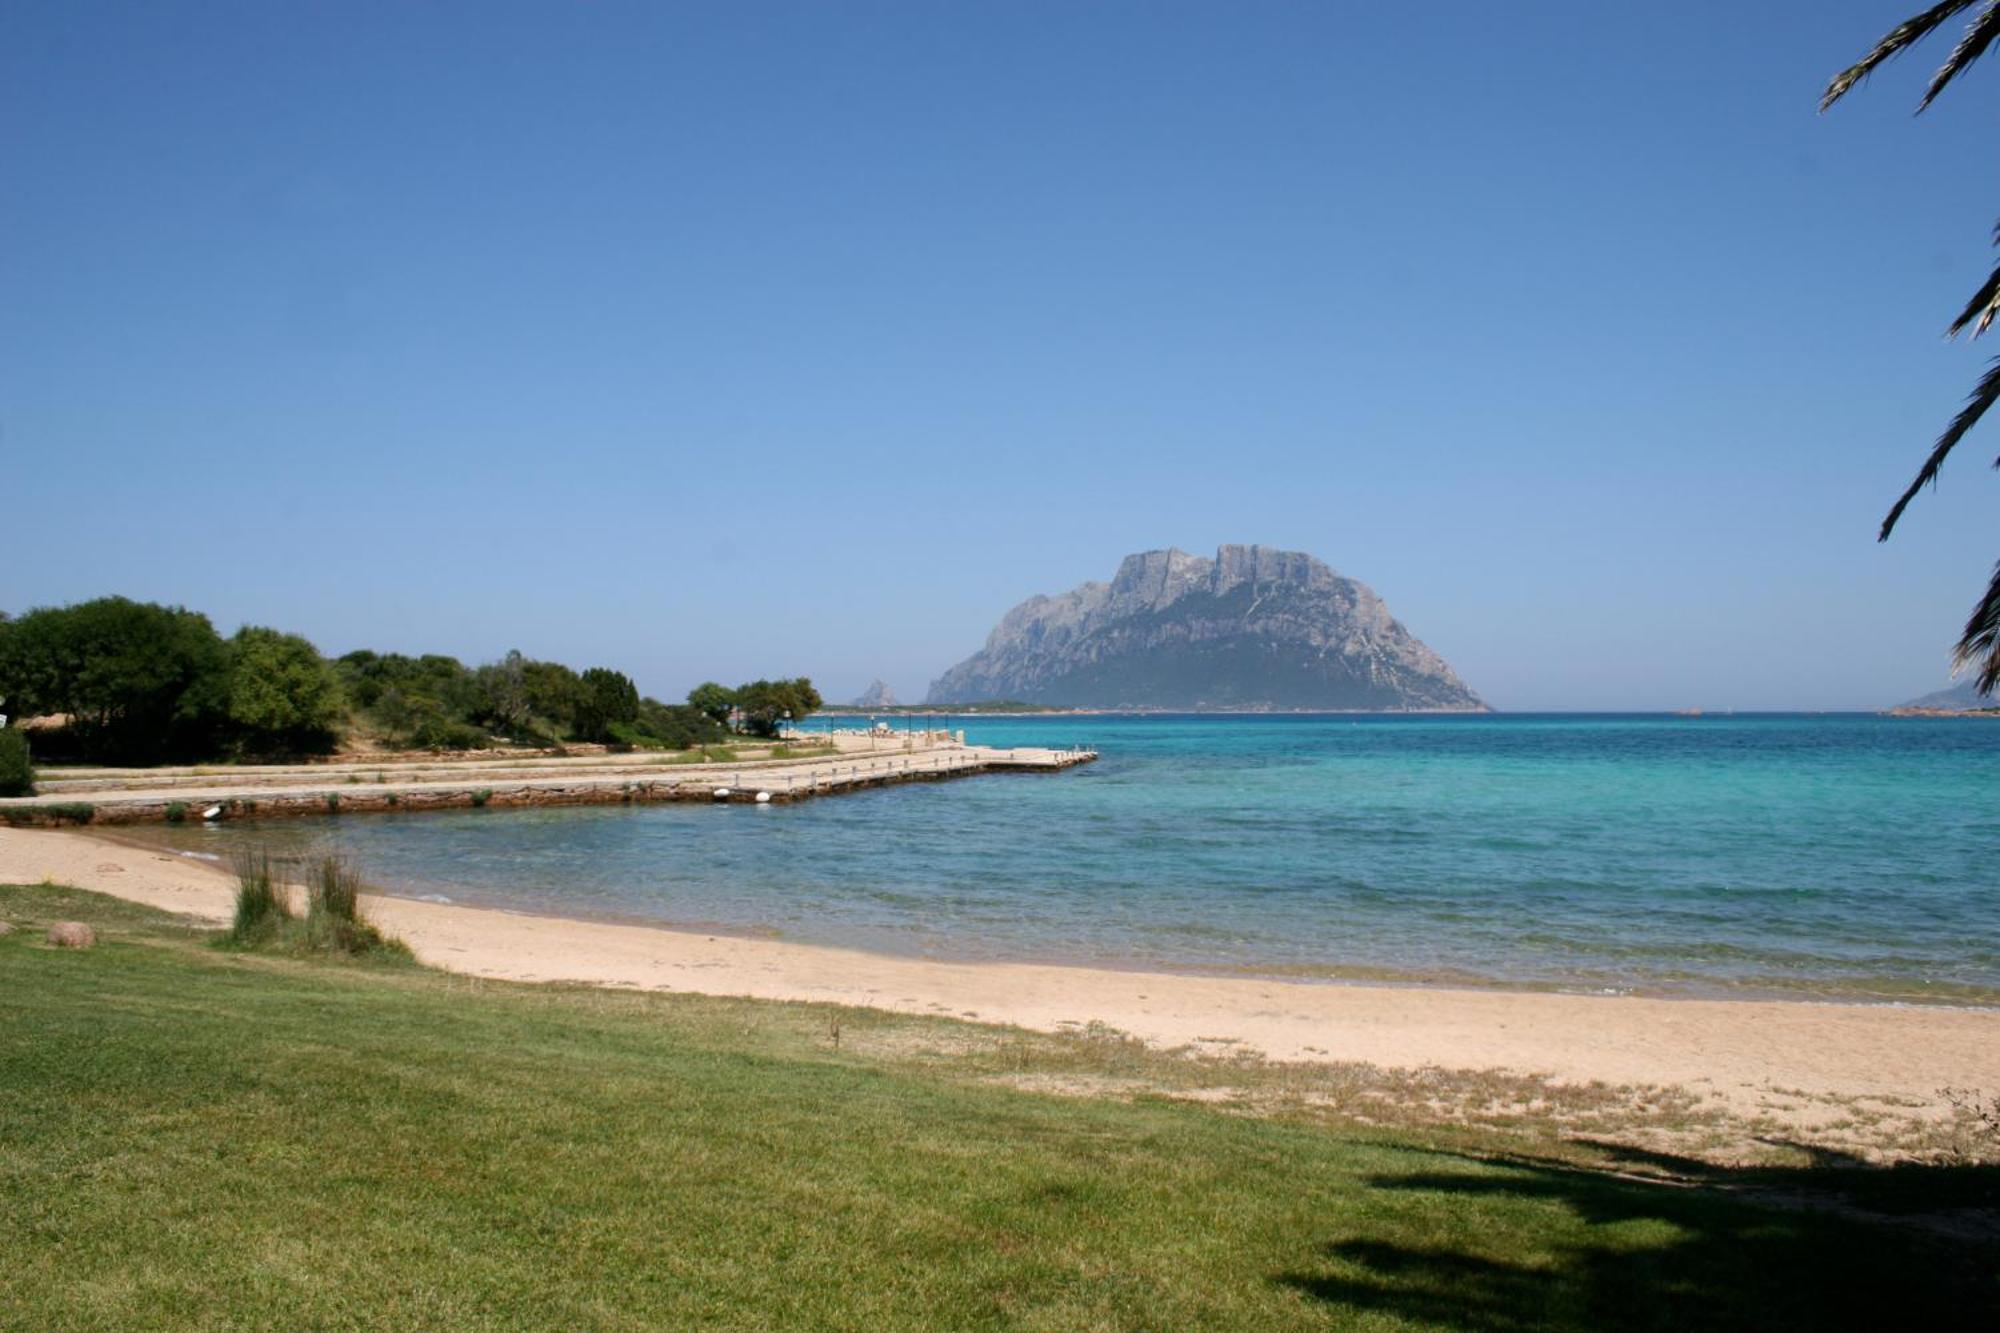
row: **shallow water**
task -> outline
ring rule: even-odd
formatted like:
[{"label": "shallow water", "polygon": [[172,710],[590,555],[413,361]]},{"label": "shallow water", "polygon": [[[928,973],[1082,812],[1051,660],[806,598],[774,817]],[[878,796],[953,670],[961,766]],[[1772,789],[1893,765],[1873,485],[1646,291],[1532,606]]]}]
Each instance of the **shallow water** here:
[{"label": "shallow water", "polygon": [[1809,716],[1504,716],[1476,717],[1081,717],[966,720],[974,742],[1097,746],[1101,761],[1060,775],[1003,775],[890,788],[784,806],[668,806],[469,811],[274,821],[168,831],[177,847],[214,852],[243,837],[338,845],[393,892],[524,911],[657,922],[921,955],[1070,961],[1297,976],[1441,979],[1586,989],[1747,992],[1995,1002],[2000,983],[2000,720]]}]

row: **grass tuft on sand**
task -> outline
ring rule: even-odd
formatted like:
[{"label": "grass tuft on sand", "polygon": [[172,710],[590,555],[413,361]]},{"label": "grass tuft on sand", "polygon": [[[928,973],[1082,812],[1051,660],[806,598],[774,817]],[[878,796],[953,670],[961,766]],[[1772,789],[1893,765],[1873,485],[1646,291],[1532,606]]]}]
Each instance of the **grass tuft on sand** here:
[{"label": "grass tuft on sand", "polygon": [[279,863],[265,847],[241,848],[232,862],[237,881],[232,926],[215,941],[219,946],[236,949],[274,948],[295,953],[316,953],[367,961],[411,962],[411,952],[403,942],[386,936],[364,918],[360,908],[361,878],[348,862],[337,855],[322,855],[306,863],[305,918],[295,917],[279,875]]},{"label": "grass tuft on sand", "polygon": [[[209,949],[210,934],[179,918],[67,888],[0,887],[0,1050],[0,1309],[22,1327],[759,1327],[1722,1328],[1983,1326],[1996,1311],[1994,1245],[1809,1206],[1765,1207],[1718,1180],[1668,1186],[1595,1171],[1426,1149],[1413,1139],[1240,1114],[1182,1101],[1051,1095],[994,1084],[990,1066],[937,1054],[964,1025],[804,1005],[481,982],[415,967],[357,968],[320,954]],[[1103,1034],[1080,1034],[1066,1057],[1012,1049],[1016,1077],[1075,1075],[1097,1042],[1114,1062],[1143,1059]],[[1911,1211],[1991,1178],[1942,1170],[1903,1177]],[[39,928],[58,918],[92,922],[102,942],[90,951],[48,949]]]}]

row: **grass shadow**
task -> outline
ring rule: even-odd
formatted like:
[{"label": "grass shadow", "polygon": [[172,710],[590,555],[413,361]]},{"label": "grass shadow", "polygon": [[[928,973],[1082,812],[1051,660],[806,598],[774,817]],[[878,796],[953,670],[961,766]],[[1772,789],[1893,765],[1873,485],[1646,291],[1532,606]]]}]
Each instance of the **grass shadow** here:
[{"label": "grass shadow", "polygon": [[1356,1236],[1327,1238],[1313,1266],[1274,1275],[1273,1281],[1351,1317],[1366,1314],[1500,1333],[1540,1329],[1731,1329],[1992,1326],[2000,1309],[2000,1167],[1987,1165],[1871,1165],[1851,1157],[1794,1168],[1731,1168],[1639,1149],[1611,1147],[1606,1150],[1646,1177],[1516,1163],[1475,1174],[1447,1171],[1375,1176],[1368,1184],[1401,1198],[1431,1194],[1440,1216],[1475,1200],[1556,1205],[1572,1225],[1536,1238],[1525,1256],[1519,1237],[1472,1237],[1438,1231],[1394,1240]]}]

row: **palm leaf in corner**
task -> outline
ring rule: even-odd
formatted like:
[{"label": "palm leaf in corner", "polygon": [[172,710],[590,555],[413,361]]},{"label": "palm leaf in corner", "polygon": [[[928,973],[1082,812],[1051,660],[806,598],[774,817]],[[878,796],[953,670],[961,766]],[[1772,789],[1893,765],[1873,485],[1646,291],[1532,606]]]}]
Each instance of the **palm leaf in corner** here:
[{"label": "palm leaf in corner", "polygon": [[1984,596],[1969,618],[1954,656],[1954,667],[1960,669],[1978,663],[1976,686],[1980,694],[1991,695],[2000,683],[2000,564],[1996,564],[1995,570]]},{"label": "palm leaf in corner", "polygon": [[[1948,21],[1967,10],[1978,9],[1944,63],[1931,77],[1917,111],[1924,111],[1956,78],[1987,54],[2000,38],[2000,0],[1944,0],[1890,30],[1863,58],[1830,80],[1819,105],[1823,112],[1867,78],[1880,65],[1917,44]],[[2000,357],[1989,366],[1965,404],[1937,440],[1914,479],[1894,503],[1882,524],[1877,540],[1887,540],[1909,504],[1926,485],[1934,485],[1945,459],[2000,398]],[[1955,667],[1976,666],[1978,691],[1989,696],[2000,683],[2000,564],[1996,567],[1987,591],[1970,616],[1954,652]],[[2000,265],[1995,268],[1946,331],[1951,338],[1970,328],[1975,339],[1984,334],[2000,315]],[[2000,246],[2000,226],[1996,226],[1995,243]]]},{"label": "palm leaf in corner", "polygon": [[1966,32],[1945,63],[1934,75],[1919,106],[1919,111],[1928,107],[1957,76],[1983,56],[2000,35],[2000,3],[1989,3],[1984,11],[1968,25]]},{"label": "palm leaf in corner", "polygon": [[1962,409],[1936,441],[1930,454],[1916,476],[1892,507],[1881,527],[1877,540],[1887,540],[1908,504],[1924,486],[1934,484],[1944,461],[1960,441],[2000,398],[2000,358],[1995,358]]},{"label": "palm leaf in corner", "polygon": [[1938,27],[1960,12],[1973,6],[1979,0],[1947,0],[1914,17],[1889,32],[1857,63],[1835,76],[1824,93],[1820,105],[1823,112],[1861,82],[1879,66],[1922,40]]}]

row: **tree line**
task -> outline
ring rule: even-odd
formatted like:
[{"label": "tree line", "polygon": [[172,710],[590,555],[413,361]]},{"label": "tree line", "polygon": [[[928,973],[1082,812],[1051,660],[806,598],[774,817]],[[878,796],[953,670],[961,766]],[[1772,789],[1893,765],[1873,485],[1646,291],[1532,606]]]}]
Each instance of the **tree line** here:
[{"label": "tree line", "polygon": [[734,728],[767,737],[822,703],[808,679],[751,682],[732,689],[706,682],[679,705],[643,696],[628,675],[604,666],[583,670],[510,652],[499,661],[471,667],[446,654],[414,656],[359,650],[329,660],[304,636],[247,624],[225,639],[202,613],[115,596],[31,610],[14,619],[0,611],[0,706],[10,732],[32,717],[65,719],[32,733],[37,758],[137,764],[330,753],[357,731],[398,749],[472,749],[497,740],[555,748],[567,741],[678,750],[727,737]]}]

